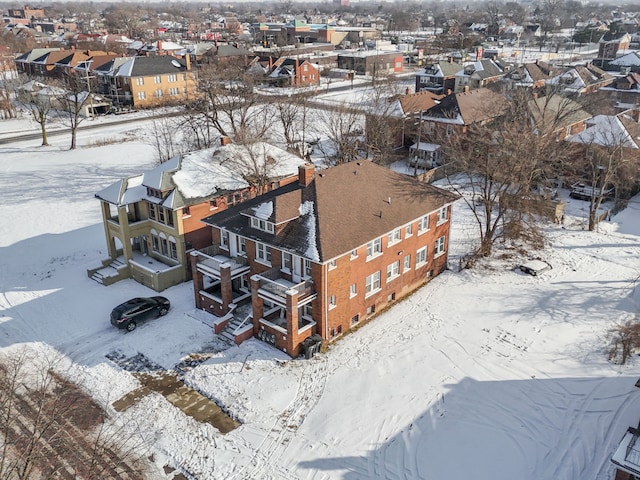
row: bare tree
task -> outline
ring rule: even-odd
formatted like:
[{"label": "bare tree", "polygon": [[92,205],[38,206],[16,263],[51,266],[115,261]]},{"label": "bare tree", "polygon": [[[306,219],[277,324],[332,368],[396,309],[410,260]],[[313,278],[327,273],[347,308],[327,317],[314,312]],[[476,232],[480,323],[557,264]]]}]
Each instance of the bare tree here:
[{"label": "bare tree", "polygon": [[384,164],[395,147],[402,143],[397,137],[399,131],[401,131],[402,120],[398,106],[401,90],[401,86],[394,82],[383,82],[375,85],[370,89],[361,102],[368,111],[366,122],[366,155],[371,157],[372,161],[379,164]]},{"label": "bare tree", "polygon": [[304,141],[304,133],[308,126],[307,124],[309,107],[309,95],[303,93],[289,97],[281,97],[275,102],[273,106],[276,110],[277,118],[281,126],[286,144],[290,147],[294,147],[297,142]]},{"label": "bare tree", "polygon": [[255,189],[258,196],[268,191],[275,176],[274,173],[278,167],[279,161],[270,151],[271,146],[264,142],[257,142],[236,143],[238,153],[227,158],[224,163],[233,173],[247,181]]},{"label": "bare tree", "polygon": [[150,445],[137,434],[135,429],[109,422],[101,408],[77,386],[67,380],[57,371],[61,366],[62,357],[55,353],[34,351],[25,346],[2,354],[0,360],[0,478],[4,480],[25,480],[33,478],[72,478],[85,479],[118,478],[121,471],[140,477],[144,468],[142,457]]},{"label": "bare tree", "polygon": [[[584,190],[589,202],[589,209],[588,230],[594,231],[599,221],[599,211],[602,203],[612,196],[614,190],[617,198],[623,198],[637,187],[636,177],[640,171],[640,157],[637,152],[637,147],[621,120],[625,120],[625,113],[617,116],[598,116],[595,124],[576,136],[573,143],[577,146],[573,165],[575,178],[586,180]],[[625,121],[634,122],[630,117]]]},{"label": "bare tree", "polygon": [[140,19],[141,15],[140,11],[133,6],[120,4],[118,5],[107,8],[104,15],[105,23],[110,32],[118,32],[126,35],[130,38],[137,38],[142,32],[140,24]]},{"label": "bare tree", "polygon": [[348,106],[343,105],[318,111],[318,119],[316,127],[323,140],[317,145],[324,155],[325,161],[328,165],[338,165],[352,161],[360,157],[363,150],[364,142],[363,115],[358,111]]},{"label": "bare tree", "polygon": [[90,83],[89,79],[73,73],[68,73],[64,75],[65,85],[65,91],[58,96],[57,100],[62,114],[63,122],[70,128],[71,134],[71,139],[70,150],[76,149],[77,144],[76,140],[78,126],[87,118],[84,114],[86,105],[90,103],[92,96]]},{"label": "bare tree", "polygon": [[172,117],[164,116],[158,116],[152,113],[152,122],[151,131],[149,137],[149,141],[153,146],[156,152],[157,159],[159,163],[164,163],[178,154],[182,153],[187,150],[181,147],[180,139],[177,133],[178,125],[178,121]]},{"label": "bare tree", "polygon": [[609,330],[608,334],[611,345],[609,351],[609,360],[624,365],[631,356],[640,349],[640,324],[637,317],[614,327]]},{"label": "bare tree", "polygon": [[246,68],[242,62],[234,62],[224,65],[210,65],[198,71],[198,90],[202,93],[202,98],[194,103],[194,107],[205,116],[213,128],[223,136],[231,136],[241,140],[249,135],[254,135],[260,138],[268,131],[272,123],[264,105],[260,103],[254,88],[255,78],[252,74],[246,72]]},{"label": "bare tree", "polygon": [[17,73],[14,69],[2,69],[2,64],[0,61],[0,118],[9,119],[17,117],[17,110],[14,103],[15,89],[18,83],[16,79]]},{"label": "bare tree", "polygon": [[16,99],[19,104],[28,111],[35,122],[40,126],[42,141],[42,146],[48,146],[47,125],[56,104],[57,95],[61,92],[56,86],[50,86],[34,81],[30,81],[16,86]]},{"label": "bare tree", "polygon": [[561,154],[557,151],[562,145],[556,142],[554,135],[542,135],[531,121],[529,92],[515,92],[498,114],[491,121],[469,125],[466,133],[455,132],[448,134],[443,133],[437,136],[448,163],[450,184],[462,197],[472,211],[479,230],[480,244],[475,256],[485,257],[491,255],[496,240],[511,238],[531,239],[534,243],[539,242],[540,232],[536,218],[540,213],[542,193],[536,193],[535,186],[546,183],[548,179],[555,176],[554,160]]}]

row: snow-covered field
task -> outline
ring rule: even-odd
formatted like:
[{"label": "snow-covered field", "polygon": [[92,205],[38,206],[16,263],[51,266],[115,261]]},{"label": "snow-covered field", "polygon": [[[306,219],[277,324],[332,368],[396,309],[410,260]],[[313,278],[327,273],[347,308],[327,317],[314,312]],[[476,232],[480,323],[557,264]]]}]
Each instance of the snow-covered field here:
[{"label": "snow-covered field", "polygon": [[[137,380],[104,356],[114,350],[131,357],[139,352],[168,369],[192,352],[210,351],[217,344],[210,329],[194,317],[192,285],[186,283],[163,292],[173,302],[170,314],[126,334],[111,327],[107,318],[112,307],[131,297],[154,293],[130,279],[105,288],[88,278],[85,271],[107,256],[99,206],[92,194],[119,178],[150,168],[154,161],[153,148],[137,140],[103,147],[86,147],[99,136],[145,135],[143,122],[80,135],[78,151],[67,151],[68,136],[52,137],[52,147],[39,147],[38,140],[0,147],[0,348],[9,349],[27,343],[44,352],[51,347],[68,356],[74,365],[68,372],[114,415],[136,420],[152,443],[158,467],[168,463],[202,479],[426,479],[527,480],[612,479],[614,470],[608,461],[628,426],[636,424],[640,413],[640,393],[634,385],[639,374],[635,363],[622,367],[607,362],[607,329],[634,316],[639,308],[635,282],[640,271],[640,215],[637,202],[592,233],[582,229],[584,204],[573,203],[563,226],[549,225],[550,246],[529,256],[545,258],[554,268],[536,278],[512,270],[523,255],[482,263],[472,270],[457,271],[457,259],[469,249],[476,233],[464,204],[454,207],[451,269],[312,360],[295,360],[255,339],[220,352],[187,374],[186,381],[218,401],[243,424],[226,435],[183,414],[158,394],[148,396],[130,410],[117,414],[109,404],[137,386]],[[3,120],[0,130],[22,131],[32,126]]]}]

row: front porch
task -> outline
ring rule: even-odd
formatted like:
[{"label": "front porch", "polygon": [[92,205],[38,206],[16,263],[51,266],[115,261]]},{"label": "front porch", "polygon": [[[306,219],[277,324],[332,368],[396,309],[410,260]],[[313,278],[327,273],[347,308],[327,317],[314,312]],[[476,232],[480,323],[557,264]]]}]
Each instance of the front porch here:
[{"label": "front porch", "polygon": [[229,313],[232,305],[238,305],[248,300],[251,294],[246,275],[250,270],[245,257],[231,257],[216,244],[202,249],[191,252],[191,260],[194,285],[194,291],[196,307],[221,318]]},{"label": "front porch", "polygon": [[313,304],[317,297],[311,278],[296,283],[288,273],[275,268],[251,277],[254,332],[257,337],[294,357],[300,353],[302,346],[302,342],[315,333],[316,322],[313,318]]},{"label": "front porch", "polygon": [[171,286],[176,285],[184,281],[184,267],[175,261],[166,259],[172,263],[166,263],[162,260],[135,250],[132,253],[132,258],[127,261],[124,255],[120,255],[115,258],[102,261],[102,266],[87,270],[88,276],[106,286],[127,278],[132,278],[138,282],[158,292],[162,291]]}]

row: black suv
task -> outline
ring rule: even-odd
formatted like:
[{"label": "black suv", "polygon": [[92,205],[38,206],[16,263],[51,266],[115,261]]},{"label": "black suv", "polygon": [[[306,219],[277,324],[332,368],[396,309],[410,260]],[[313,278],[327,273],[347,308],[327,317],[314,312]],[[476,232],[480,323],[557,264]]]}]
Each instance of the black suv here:
[{"label": "black suv", "polygon": [[127,331],[132,331],[136,328],[137,323],[148,319],[166,315],[170,307],[170,303],[167,298],[160,296],[145,298],[135,298],[119,305],[113,309],[110,316],[111,324],[119,328],[126,328]]}]

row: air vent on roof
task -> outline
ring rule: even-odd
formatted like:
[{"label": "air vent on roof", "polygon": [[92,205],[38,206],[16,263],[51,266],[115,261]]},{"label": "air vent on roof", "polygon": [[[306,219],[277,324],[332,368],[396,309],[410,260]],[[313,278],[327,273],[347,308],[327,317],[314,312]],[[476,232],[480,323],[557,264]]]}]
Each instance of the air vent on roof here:
[{"label": "air vent on roof", "polygon": [[181,68],[182,66],[178,61],[174,59],[175,60],[171,60],[171,64],[175,67],[177,68]]}]

